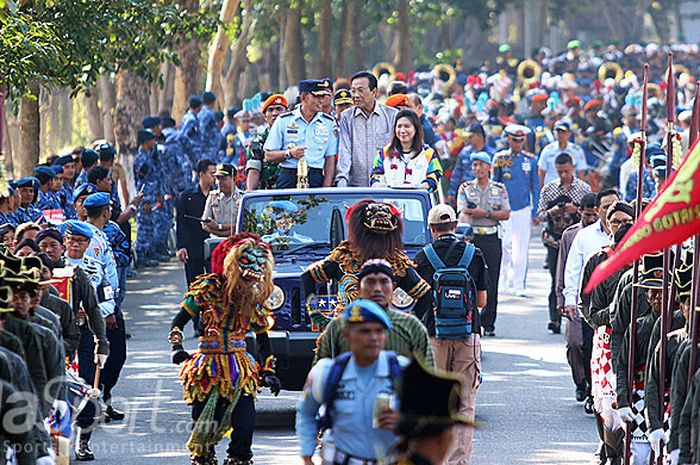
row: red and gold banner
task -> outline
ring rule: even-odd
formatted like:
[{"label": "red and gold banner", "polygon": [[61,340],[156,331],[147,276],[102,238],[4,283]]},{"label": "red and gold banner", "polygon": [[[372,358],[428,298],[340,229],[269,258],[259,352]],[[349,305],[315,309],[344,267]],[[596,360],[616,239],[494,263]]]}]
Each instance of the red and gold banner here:
[{"label": "red and gold banner", "polygon": [[672,175],[665,186],[653,201],[644,211],[610,257],[599,265],[592,275],[584,292],[589,293],[595,287],[618,270],[645,254],[656,252],[682,242],[700,231],[700,144],[696,142],[678,169]]}]

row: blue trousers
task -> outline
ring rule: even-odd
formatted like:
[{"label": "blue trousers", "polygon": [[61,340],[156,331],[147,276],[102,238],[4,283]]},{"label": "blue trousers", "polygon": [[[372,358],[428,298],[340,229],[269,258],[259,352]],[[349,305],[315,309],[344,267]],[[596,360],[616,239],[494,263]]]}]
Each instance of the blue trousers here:
[{"label": "blue trousers", "polygon": [[[275,188],[295,188],[297,184],[297,176],[296,169],[280,168],[280,172],[276,184]],[[309,186],[313,188],[322,187],[323,185],[324,178],[322,169],[309,168],[308,173],[308,178]]]}]

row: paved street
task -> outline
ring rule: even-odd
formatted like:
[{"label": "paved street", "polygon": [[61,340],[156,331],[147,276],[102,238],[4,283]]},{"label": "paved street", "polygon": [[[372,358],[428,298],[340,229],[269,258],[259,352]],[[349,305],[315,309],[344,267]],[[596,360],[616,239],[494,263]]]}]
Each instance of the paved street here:
[{"label": "paved street", "polygon": [[[479,392],[477,418],[483,427],[475,434],[474,465],[553,464],[564,465],[589,463],[596,443],[593,418],[583,413],[582,406],[574,401],[574,389],[566,362],[563,335],[550,335],[546,330],[546,296],[550,277],[541,265],[545,254],[537,235],[533,234],[529,280],[533,295],[527,299],[502,295],[497,326],[497,337],[483,341],[483,383]],[[181,389],[177,380],[178,368],[169,363],[168,326],[185,288],[184,274],[179,264],[174,260],[156,271],[142,272],[138,278],[130,282],[126,303],[128,331],[134,336],[129,341],[129,357],[120,383],[115,391],[115,405],[127,410],[127,421],[106,425],[95,433],[93,448],[99,464],[127,464],[142,463],[162,465],[188,462],[184,445],[188,435],[189,410],[181,400]],[[265,392],[258,405],[260,416],[255,441],[256,464],[298,464],[292,419],[292,410],[297,393],[284,393],[275,399]],[[188,326],[186,347],[191,350],[196,345]],[[225,457],[225,446],[219,448],[219,458]]]}]

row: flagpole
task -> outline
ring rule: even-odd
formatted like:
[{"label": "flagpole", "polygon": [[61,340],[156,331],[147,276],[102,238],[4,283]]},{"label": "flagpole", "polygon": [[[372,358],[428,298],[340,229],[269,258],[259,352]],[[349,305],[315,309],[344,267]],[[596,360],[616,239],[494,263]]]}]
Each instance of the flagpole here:
[{"label": "flagpole", "polygon": [[[645,63],[643,79],[641,119],[640,130],[641,135],[639,141],[634,142],[639,146],[639,157],[637,169],[637,183],[635,213],[635,219],[640,218],[642,213],[643,185],[646,143],[647,107],[648,79],[649,65]],[[633,268],[631,306],[630,315],[630,343],[628,349],[628,361],[629,359],[627,374],[628,396],[628,404],[633,406],[632,393],[632,389],[635,371],[634,362],[636,354],[637,325],[636,321],[638,312],[638,290],[636,286],[639,280],[639,273],[640,259],[634,261]],[[626,430],[625,441],[625,448],[624,461],[625,465],[629,465],[631,460],[631,437],[632,425],[629,425]]]},{"label": "flagpole", "polygon": [[[688,389],[692,383],[697,357],[697,353],[699,316],[697,312],[697,308],[700,302],[700,234],[697,234],[694,239],[694,249],[691,294],[690,319],[691,343],[688,378]],[[696,83],[695,95],[691,123],[689,133],[689,142],[688,147],[691,148],[698,138],[700,129],[700,83]]]}]

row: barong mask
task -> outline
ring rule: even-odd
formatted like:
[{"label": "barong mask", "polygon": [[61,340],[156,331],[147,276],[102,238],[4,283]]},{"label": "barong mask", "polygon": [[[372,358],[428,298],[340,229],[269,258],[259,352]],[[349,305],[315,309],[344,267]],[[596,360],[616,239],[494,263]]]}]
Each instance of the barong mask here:
[{"label": "barong mask", "polygon": [[262,281],[264,274],[267,260],[265,252],[260,248],[256,246],[252,246],[243,250],[238,259],[238,263],[241,270],[241,275],[244,280],[258,282]]},{"label": "barong mask", "polygon": [[366,205],[364,212],[364,216],[363,225],[368,229],[373,232],[381,234],[386,234],[395,231],[398,227],[400,216],[397,211],[393,213],[392,209],[397,210],[393,206],[383,203],[371,203]]}]

